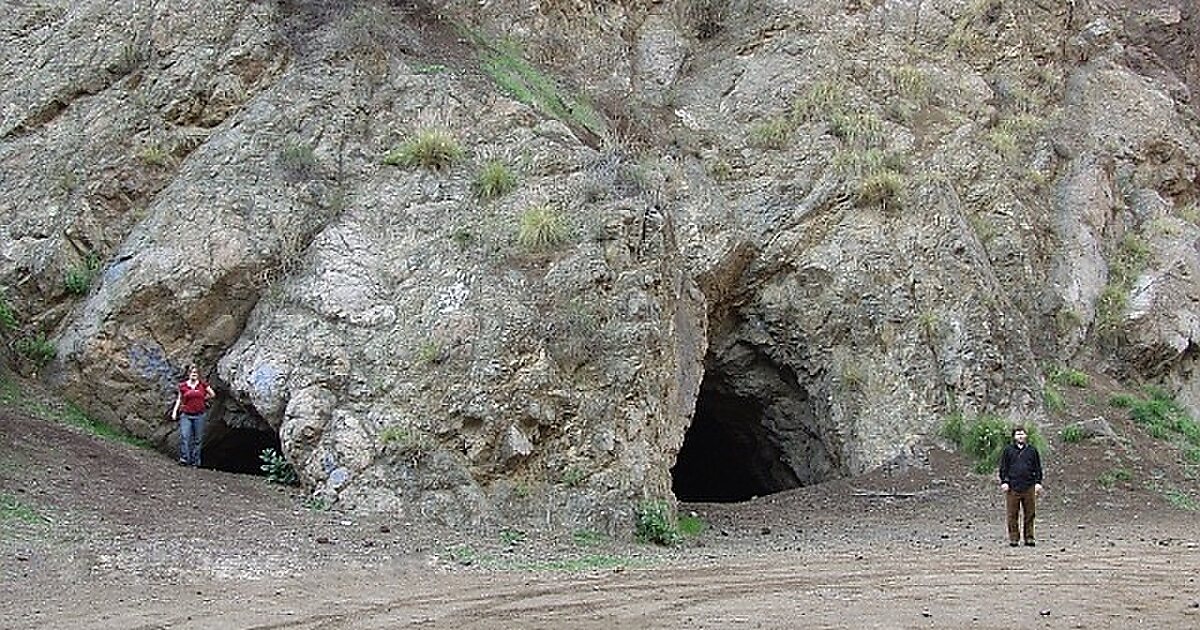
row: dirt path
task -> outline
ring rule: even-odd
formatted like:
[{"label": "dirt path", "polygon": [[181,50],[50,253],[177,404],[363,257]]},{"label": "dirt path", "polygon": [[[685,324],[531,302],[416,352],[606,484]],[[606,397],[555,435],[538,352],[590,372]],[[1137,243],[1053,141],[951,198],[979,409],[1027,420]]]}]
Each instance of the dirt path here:
[{"label": "dirt path", "polygon": [[[1100,487],[1077,476],[1097,473],[1067,456],[1055,457],[1040,514],[1039,547],[1009,549],[1003,542],[1000,501],[990,477],[970,474],[956,457],[932,449],[927,466],[814,486],[735,505],[688,505],[709,527],[681,548],[667,549],[617,540],[582,540],[549,532],[526,532],[519,540],[497,531],[453,532],[431,526],[312,508],[300,492],[267,484],[260,478],[178,467],[159,454],[105,441],[47,421],[0,412],[0,628],[293,628],[297,629],[468,628],[1200,628],[1200,520],[1195,512],[1176,509],[1144,486]],[[1075,454],[1101,461],[1111,445]]]}]

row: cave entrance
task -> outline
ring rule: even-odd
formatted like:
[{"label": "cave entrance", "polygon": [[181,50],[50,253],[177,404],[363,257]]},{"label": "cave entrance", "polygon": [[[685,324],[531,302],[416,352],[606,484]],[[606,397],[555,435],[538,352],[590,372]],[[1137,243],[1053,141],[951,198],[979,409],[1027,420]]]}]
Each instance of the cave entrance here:
[{"label": "cave entrance", "polygon": [[211,410],[202,448],[203,467],[233,473],[263,476],[261,454],[264,449],[273,449],[277,452],[282,452],[279,434],[255,413],[247,410],[226,408]]},{"label": "cave entrance", "polygon": [[793,371],[781,365],[760,349],[734,341],[708,357],[693,418],[672,470],[672,489],[678,499],[687,502],[738,502],[828,480],[839,476],[839,459],[825,441],[821,418],[826,416],[810,396],[807,385],[799,381]]}]

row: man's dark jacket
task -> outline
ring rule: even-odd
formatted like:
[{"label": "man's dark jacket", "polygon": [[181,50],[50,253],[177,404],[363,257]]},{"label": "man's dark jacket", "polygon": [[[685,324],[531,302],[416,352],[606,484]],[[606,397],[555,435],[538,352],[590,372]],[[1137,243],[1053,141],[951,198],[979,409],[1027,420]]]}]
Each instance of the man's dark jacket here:
[{"label": "man's dark jacket", "polygon": [[1012,491],[1020,492],[1042,482],[1043,476],[1039,453],[1036,448],[1028,444],[1022,448],[1013,443],[1005,447],[1000,459],[999,476],[1002,483],[1007,483]]}]

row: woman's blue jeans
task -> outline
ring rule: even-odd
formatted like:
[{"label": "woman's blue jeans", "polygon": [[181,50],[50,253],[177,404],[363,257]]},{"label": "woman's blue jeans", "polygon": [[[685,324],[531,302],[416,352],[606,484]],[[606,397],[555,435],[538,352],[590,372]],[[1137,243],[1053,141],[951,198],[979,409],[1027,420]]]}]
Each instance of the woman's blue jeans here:
[{"label": "woman's blue jeans", "polygon": [[206,413],[197,414],[179,413],[179,432],[180,436],[179,453],[179,460],[181,464],[197,467],[201,466],[201,443],[203,439]]}]

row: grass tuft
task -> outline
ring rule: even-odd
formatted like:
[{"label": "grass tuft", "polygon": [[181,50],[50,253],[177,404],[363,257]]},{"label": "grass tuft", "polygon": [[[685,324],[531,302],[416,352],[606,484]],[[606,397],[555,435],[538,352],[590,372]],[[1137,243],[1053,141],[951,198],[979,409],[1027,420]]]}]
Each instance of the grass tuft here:
[{"label": "grass tuft", "polygon": [[548,251],[561,245],[568,240],[570,233],[566,218],[554,207],[547,204],[541,204],[528,207],[520,214],[517,239],[519,244],[526,250],[536,252]]},{"label": "grass tuft", "polygon": [[516,174],[502,160],[489,160],[483,164],[473,183],[473,189],[476,197],[486,200],[494,199],[502,196],[515,189],[517,182]]},{"label": "grass tuft", "polygon": [[383,160],[385,164],[410,168],[417,167],[437,171],[446,169],[462,159],[465,153],[454,136],[448,131],[436,129],[422,129],[416,135],[388,154]]}]

